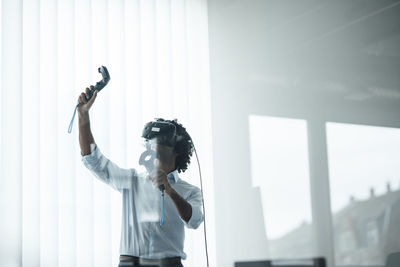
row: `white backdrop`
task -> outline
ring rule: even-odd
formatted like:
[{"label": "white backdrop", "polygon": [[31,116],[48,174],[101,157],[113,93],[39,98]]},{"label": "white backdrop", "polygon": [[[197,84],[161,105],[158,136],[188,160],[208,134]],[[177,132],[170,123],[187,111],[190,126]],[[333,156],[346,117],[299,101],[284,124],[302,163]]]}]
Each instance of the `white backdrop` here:
[{"label": "white backdrop", "polygon": [[[118,259],[121,207],[121,196],[94,179],[81,163],[76,121],[71,135],[66,133],[79,92],[102,78],[96,69],[101,65],[107,66],[111,76],[111,82],[99,95],[91,111],[92,130],[97,144],[107,156],[122,167],[134,167],[137,161],[141,130],[145,122],[155,117],[178,118],[186,127],[194,140],[202,164],[207,214],[210,261],[213,266],[215,259],[213,189],[212,169],[208,45],[207,0],[23,0],[2,0],[0,6],[1,22],[1,46],[0,173],[0,266],[116,266]],[[187,231],[185,248],[188,256],[185,266],[205,266],[203,230]],[[196,165],[194,159],[186,177],[192,184],[199,185]]]}]

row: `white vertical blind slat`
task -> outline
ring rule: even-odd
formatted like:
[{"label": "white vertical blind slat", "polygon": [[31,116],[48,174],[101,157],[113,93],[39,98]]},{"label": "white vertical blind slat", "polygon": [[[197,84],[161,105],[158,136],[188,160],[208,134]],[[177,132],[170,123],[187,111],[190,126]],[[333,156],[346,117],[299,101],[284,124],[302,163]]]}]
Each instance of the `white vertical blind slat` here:
[{"label": "white vertical blind slat", "polygon": [[21,97],[22,77],[21,73],[22,65],[22,1],[14,0],[3,0],[1,12],[2,25],[1,78],[1,99],[2,103],[1,120],[1,162],[0,183],[0,209],[3,216],[0,222],[0,265],[5,267],[20,266],[22,257],[22,226],[21,222],[22,218],[21,206],[22,176],[21,166],[22,162],[21,156],[22,150],[22,108]]},{"label": "white vertical blind slat", "polygon": [[[96,69],[102,65],[108,67],[111,76],[111,80],[108,86],[101,91],[97,98],[95,103],[90,112],[90,116],[93,134],[96,142],[102,151],[108,155],[110,149],[109,119],[110,115],[109,108],[109,101],[112,90],[111,86],[115,81],[113,67],[109,65],[108,56],[108,43],[109,37],[108,32],[108,21],[107,0],[92,0],[92,48],[92,64],[93,78],[89,84],[93,84],[101,79],[101,75]],[[86,179],[93,179],[93,216],[94,223],[93,227],[94,233],[94,242],[93,246],[94,252],[94,267],[101,267],[116,266],[112,262],[112,256],[115,251],[112,250],[111,214],[110,195],[110,189],[103,184],[92,177],[87,173]]]},{"label": "white vertical blind slat", "polygon": [[125,20],[124,27],[126,47],[125,52],[125,61],[126,73],[125,77],[126,83],[126,124],[127,164],[131,166],[137,163],[138,158],[143,148],[135,137],[139,137],[143,126],[142,115],[142,109],[143,105],[141,93],[141,55],[140,32],[140,24],[139,1],[125,0]]},{"label": "white vertical blind slat", "polygon": [[125,44],[124,42],[125,38],[123,29],[124,29],[124,0],[119,0],[117,1],[113,1],[108,10],[109,14],[109,22],[108,20],[109,32],[109,67],[112,71],[113,79],[108,88],[111,92],[110,97],[110,104],[113,108],[109,110],[111,118],[110,123],[110,133],[111,141],[110,154],[116,162],[123,166],[126,166],[126,142],[125,144],[126,128],[125,120],[126,115],[125,102],[126,97],[125,74],[124,61]]},{"label": "white vertical blind slat", "polygon": [[35,267],[40,265],[40,220],[39,216],[40,204],[40,171],[39,173],[40,159],[38,156],[40,149],[39,143],[40,139],[40,135],[39,104],[39,82],[40,75],[38,66],[40,61],[39,57],[40,45],[38,32],[40,28],[39,5],[39,0],[27,0],[23,2],[23,35],[22,94],[22,107],[23,111],[22,124],[22,133],[23,137],[22,144],[22,187],[22,212],[23,216],[22,225],[22,266],[27,267]]},{"label": "white vertical blind slat", "polygon": [[171,94],[171,53],[170,55],[171,46],[170,11],[170,2],[163,0],[156,0],[155,5],[155,21],[156,25],[155,29],[156,37],[156,48],[155,46],[157,57],[157,83],[156,87],[158,88],[157,93],[158,112],[157,117],[161,117],[172,118],[173,102],[173,94]]},{"label": "white vertical blind slat", "polygon": [[57,93],[57,130],[58,134],[57,145],[57,166],[58,188],[58,245],[59,249],[58,254],[58,266],[63,267],[75,266],[76,258],[75,243],[76,245],[76,227],[75,223],[76,219],[75,213],[76,197],[75,191],[76,183],[74,178],[76,169],[75,162],[71,159],[80,153],[75,149],[77,138],[75,130],[71,135],[67,133],[67,128],[77,96],[74,90],[74,54],[75,56],[74,47],[74,0],[58,0],[57,5]]},{"label": "white vertical blind slat", "polygon": [[[108,42],[109,68],[112,73],[112,81],[107,89],[110,91],[108,102],[110,107],[109,112],[110,116],[109,127],[109,142],[110,144],[108,156],[117,164],[122,167],[127,167],[126,162],[126,127],[125,122],[126,118],[125,101],[125,89],[123,60],[124,52],[124,34],[123,30],[124,16],[124,0],[108,1],[108,24]],[[111,211],[110,209],[111,225],[112,263],[116,266],[118,258],[120,239],[122,209],[121,204],[122,198],[120,193],[112,189],[110,197],[110,201]]]},{"label": "white vertical blind slat", "polygon": [[141,84],[143,107],[143,120],[146,121],[153,119],[155,116],[157,108],[156,87],[156,68],[155,70],[156,57],[154,49],[155,45],[155,35],[154,31],[155,27],[154,18],[154,0],[140,0],[140,22],[141,58],[142,58],[141,62],[142,84]]},{"label": "white vertical blind slat", "polygon": [[[94,238],[93,231],[93,178],[83,166],[78,152],[76,155],[76,188],[76,240],[76,266],[81,267],[94,266],[94,253],[93,242]],[[94,67],[91,63],[92,59],[91,47],[93,47],[91,31],[91,0],[75,0],[75,64],[74,68],[75,72],[75,84],[74,88],[78,95],[88,87],[94,79]],[[75,131],[78,131],[78,119],[75,125]],[[76,142],[76,146],[80,145]]]},{"label": "white vertical blind slat", "polygon": [[43,0],[40,4],[40,258],[41,266],[48,267],[58,265],[58,196],[57,157],[57,57],[57,4],[55,0]]},{"label": "white vertical blind slat", "polygon": [[185,91],[187,70],[185,69],[186,65],[186,55],[185,22],[185,0],[176,0],[171,2],[171,33],[172,43],[171,45],[172,49],[171,53],[172,61],[172,90],[175,102],[174,109],[174,117],[180,118],[180,121],[184,123],[187,122],[187,106],[185,105],[186,97]]}]

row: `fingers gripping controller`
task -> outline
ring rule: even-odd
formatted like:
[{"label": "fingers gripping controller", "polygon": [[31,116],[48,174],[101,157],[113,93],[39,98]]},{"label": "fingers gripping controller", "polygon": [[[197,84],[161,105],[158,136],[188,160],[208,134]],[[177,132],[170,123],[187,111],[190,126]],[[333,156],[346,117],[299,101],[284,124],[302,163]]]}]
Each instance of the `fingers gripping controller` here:
[{"label": "fingers gripping controller", "polygon": [[[104,66],[102,66],[98,68],[98,72],[101,73],[102,77],[102,78],[99,82],[98,81],[94,87],[92,86],[90,90],[86,99],[88,102],[92,97],[93,95],[96,90],[99,91],[103,89],[108,83],[110,79],[110,76],[108,71],[106,67]],[[68,130],[68,133],[71,133],[73,124],[77,109],[80,104],[85,104],[78,101],[78,102],[74,110],[73,116],[70,123]]]},{"label": "fingers gripping controller", "polygon": [[106,67],[104,66],[102,66],[98,68],[98,72],[101,73],[103,79],[96,83],[96,84],[89,92],[89,97],[87,100],[89,101],[92,97],[94,93],[95,90],[99,91],[103,89],[108,83],[110,79],[110,76]]}]

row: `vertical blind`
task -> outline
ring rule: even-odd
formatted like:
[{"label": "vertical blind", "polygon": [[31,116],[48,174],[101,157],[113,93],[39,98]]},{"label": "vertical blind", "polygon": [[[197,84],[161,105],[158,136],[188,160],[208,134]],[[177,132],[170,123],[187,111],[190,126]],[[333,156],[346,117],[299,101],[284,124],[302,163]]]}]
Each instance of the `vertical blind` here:
[{"label": "vertical blind", "polygon": [[[78,95],[88,86],[102,78],[96,69],[102,65],[107,66],[111,76],[110,84],[100,92],[90,113],[94,137],[104,154],[122,167],[135,167],[140,146],[140,133],[145,122],[156,117],[177,118],[188,130],[194,140],[202,165],[207,215],[210,261],[215,262],[215,252],[213,213],[213,190],[211,158],[211,123],[208,50],[207,0],[2,0],[0,7],[1,68],[0,135],[0,266],[117,266],[121,217],[121,195],[94,179],[81,163],[76,121],[72,133],[68,135],[67,130]],[[188,255],[187,266],[205,266],[203,233],[201,229],[187,232],[185,250]],[[191,167],[184,178],[199,186],[196,162],[193,158]]]}]

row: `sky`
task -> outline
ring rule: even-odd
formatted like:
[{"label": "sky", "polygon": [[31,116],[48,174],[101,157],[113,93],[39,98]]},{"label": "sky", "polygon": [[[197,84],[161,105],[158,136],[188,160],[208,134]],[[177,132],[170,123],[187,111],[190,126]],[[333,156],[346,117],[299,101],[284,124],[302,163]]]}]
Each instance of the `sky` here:
[{"label": "sky", "polygon": [[400,190],[400,129],[383,127],[331,123],[327,123],[327,136],[330,183],[332,199],[332,209],[336,211],[348,204],[350,196],[354,196],[358,200],[363,200],[369,198],[370,189],[374,188],[375,194],[380,195],[386,193],[386,184],[390,182],[392,190]]}]

